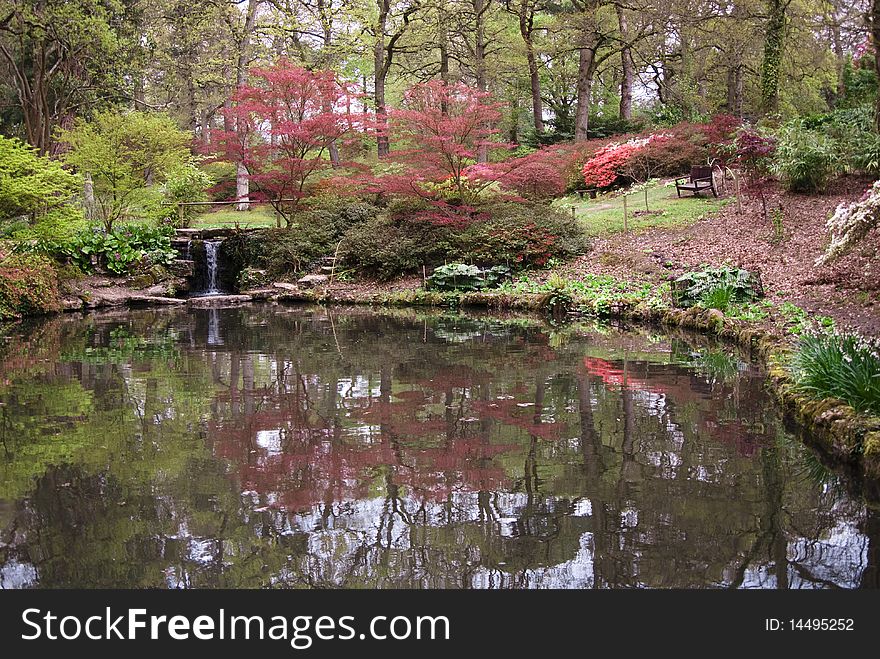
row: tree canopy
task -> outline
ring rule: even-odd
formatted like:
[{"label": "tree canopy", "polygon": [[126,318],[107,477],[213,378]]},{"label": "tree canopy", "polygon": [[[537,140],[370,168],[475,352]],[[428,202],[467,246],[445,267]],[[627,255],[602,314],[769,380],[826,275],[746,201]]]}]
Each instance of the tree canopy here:
[{"label": "tree canopy", "polygon": [[[641,118],[695,121],[720,111],[749,118],[819,112],[843,106],[876,90],[875,54],[870,35],[880,11],[864,0],[710,0],[696,4],[679,0],[565,0],[556,3],[539,0],[401,0],[223,0],[216,2],[101,0],[46,1],[0,0],[0,130],[28,141],[42,153],[55,149],[55,130],[109,106],[162,111],[207,143],[213,129],[231,129],[229,109],[234,91],[247,82],[250,68],[265,69],[283,57],[308,70],[333,70],[341,81],[361,87],[364,104],[383,126],[390,111],[400,106],[406,88],[433,80],[470,86],[506,104],[500,127],[505,141],[536,144],[601,135]],[[382,158],[395,147],[389,131],[376,133],[374,152]]]}]

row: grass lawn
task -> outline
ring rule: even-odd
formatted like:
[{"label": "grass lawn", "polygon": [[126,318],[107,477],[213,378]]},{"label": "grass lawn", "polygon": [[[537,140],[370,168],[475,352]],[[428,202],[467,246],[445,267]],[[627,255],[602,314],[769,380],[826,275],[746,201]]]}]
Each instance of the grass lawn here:
[{"label": "grass lawn", "polygon": [[251,204],[251,211],[236,211],[224,206],[219,210],[204,213],[196,216],[191,224],[192,228],[232,228],[237,224],[243,228],[275,227],[276,223],[272,208],[268,205],[259,205]]},{"label": "grass lawn", "polygon": [[[730,197],[723,199],[716,199],[712,197],[701,197],[683,196],[679,199],[674,188],[661,184],[648,189],[648,207],[649,213],[645,213],[645,196],[643,191],[636,192],[628,196],[627,201],[629,215],[628,228],[632,231],[654,227],[670,227],[687,225],[718,210],[731,201]],[[580,198],[576,196],[570,196],[553,202],[554,207],[569,214],[574,207],[575,215],[582,224],[587,234],[593,236],[621,232],[624,228],[623,205],[623,196],[601,195],[596,199]]]}]

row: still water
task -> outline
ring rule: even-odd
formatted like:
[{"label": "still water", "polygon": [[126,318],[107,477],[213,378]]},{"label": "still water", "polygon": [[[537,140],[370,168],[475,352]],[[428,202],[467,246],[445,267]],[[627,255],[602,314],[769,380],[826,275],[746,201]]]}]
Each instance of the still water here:
[{"label": "still water", "polygon": [[0,587],[266,587],[597,588],[661,587],[812,588],[876,586],[880,520],[786,431],[763,387],[763,371],[730,348],[693,335],[583,324],[553,329],[534,318],[264,306],[222,310],[149,310],[54,318],[11,327],[0,345]]}]

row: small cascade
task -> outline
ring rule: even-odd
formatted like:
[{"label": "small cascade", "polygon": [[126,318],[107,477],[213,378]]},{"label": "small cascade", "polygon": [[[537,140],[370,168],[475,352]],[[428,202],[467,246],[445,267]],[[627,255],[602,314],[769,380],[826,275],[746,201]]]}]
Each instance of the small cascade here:
[{"label": "small cascade", "polygon": [[217,255],[217,251],[221,241],[216,240],[212,241],[209,240],[204,242],[206,258],[207,280],[207,284],[205,294],[209,295],[218,294],[222,292],[218,287],[217,280],[218,262]]},{"label": "small cascade", "polygon": [[177,252],[177,257],[173,266],[178,277],[186,278],[189,297],[225,295],[236,290],[236,284],[241,266],[230,259],[224,248],[224,240],[231,235],[231,230],[221,229],[177,229],[176,235],[172,240],[172,245]]}]

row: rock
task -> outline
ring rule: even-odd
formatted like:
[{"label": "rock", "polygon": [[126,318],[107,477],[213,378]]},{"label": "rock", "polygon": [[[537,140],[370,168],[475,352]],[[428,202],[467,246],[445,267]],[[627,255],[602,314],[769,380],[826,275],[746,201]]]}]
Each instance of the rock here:
[{"label": "rock", "polygon": [[84,307],[84,302],[82,299],[74,297],[64,297],[61,301],[61,306],[63,311],[81,311]]},{"label": "rock", "polygon": [[216,307],[233,306],[251,302],[252,299],[250,295],[239,294],[241,295],[213,295],[190,298],[185,302],[192,308],[203,308]]},{"label": "rock", "polygon": [[201,229],[189,228],[179,228],[175,230],[176,237],[182,239],[193,239],[199,236],[201,232]]},{"label": "rock", "polygon": [[294,292],[299,292],[299,287],[295,284],[284,282],[276,282],[271,285],[275,288],[283,291]]},{"label": "rock", "polygon": [[147,288],[155,284],[157,282],[150,273],[144,273],[127,278],[124,283],[126,287],[137,289],[142,289]]},{"label": "rock", "polygon": [[183,259],[175,259],[168,268],[173,275],[177,277],[191,277],[194,273],[194,261]]},{"label": "rock", "polygon": [[238,275],[238,287],[241,289],[253,289],[265,287],[268,283],[268,279],[267,270],[249,267],[244,267]]},{"label": "rock", "polygon": [[289,291],[283,291],[276,293],[273,297],[274,300],[278,302],[283,302],[298,303],[311,300],[308,294],[306,291],[296,290]]},{"label": "rock", "polygon": [[161,305],[166,306],[185,305],[187,301],[183,299],[160,296],[142,295],[134,295],[128,297],[127,301],[130,306],[146,306]]},{"label": "rock", "polygon": [[206,228],[199,231],[201,239],[208,239],[225,238],[241,232],[248,232],[251,230],[246,228],[242,229],[228,228]]},{"label": "rock", "polygon": [[307,288],[313,288],[320,285],[326,285],[329,281],[329,277],[325,275],[315,274],[310,274],[299,279],[297,283],[302,287]]},{"label": "rock", "polygon": [[709,309],[706,313],[706,320],[708,324],[713,325],[721,325],[724,323],[725,315],[722,311],[712,308],[714,309]]},{"label": "rock", "polygon": [[96,296],[85,298],[87,297],[82,298],[84,307],[88,309],[96,309],[106,307],[123,306],[126,302],[127,298],[123,295],[110,295],[106,296],[96,295]]},{"label": "rock", "polygon": [[169,278],[169,271],[161,265],[152,265],[146,270],[125,280],[125,286],[136,289],[144,289],[152,286]]},{"label": "rock", "polygon": [[260,289],[252,289],[241,291],[241,295],[248,295],[253,301],[263,301],[271,298],[278,292],[274,289],[262,288]]}]

